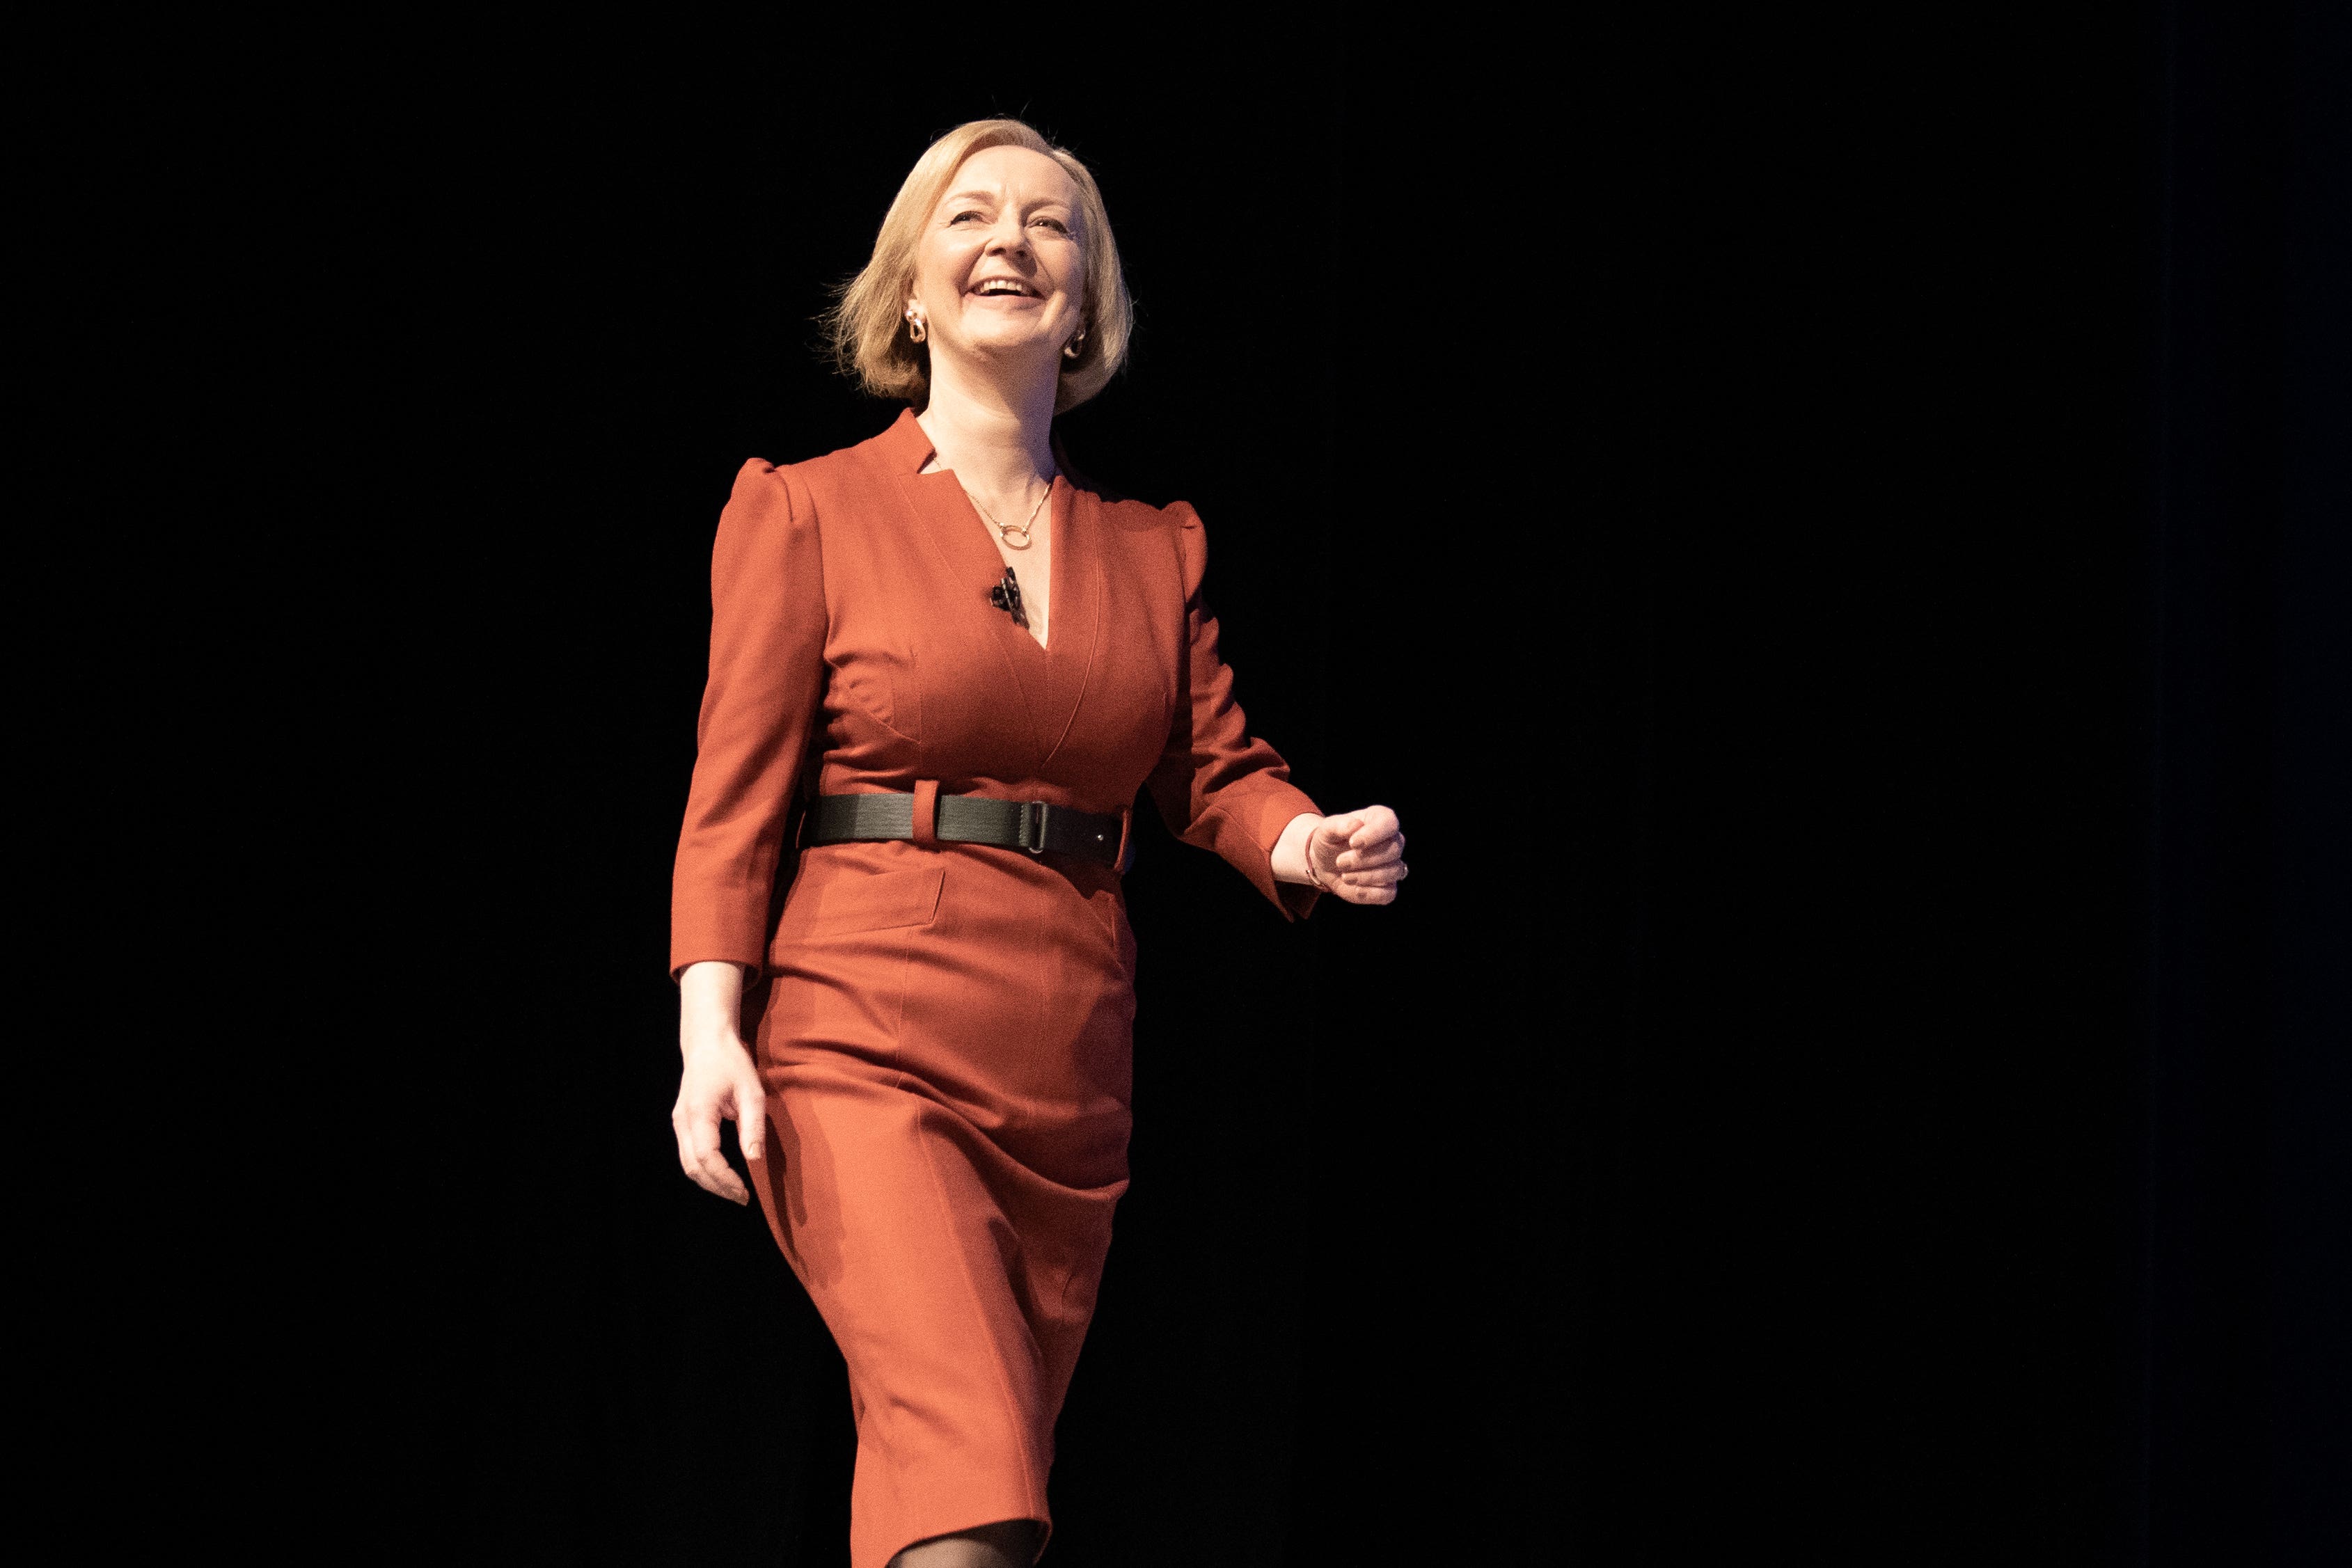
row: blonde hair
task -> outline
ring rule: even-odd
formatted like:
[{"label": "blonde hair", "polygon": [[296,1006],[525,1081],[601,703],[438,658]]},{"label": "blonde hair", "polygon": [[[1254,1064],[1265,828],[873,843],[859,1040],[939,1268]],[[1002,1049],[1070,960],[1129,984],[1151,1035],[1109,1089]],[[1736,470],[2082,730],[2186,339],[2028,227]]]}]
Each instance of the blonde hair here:
[{"label": "blonde hair", "polygon": [[929,216],[962,162],[978,152],[999,146],[1023,147],[1052,158],[1069,175],[1077,189],[1084,279],[1079,353],[1063,361],[1055,412],[1072,409],[1099,392],[1123,363],[1131,336],[1133,312],[1102,197],[1091,173],[1077,158],[1016,119],[969,121],[936,140],[915,163],[883,219],[869,263],[841,289],[836,303],[823,319],[836,365],[877,396],[926,402],[929,382],[929,350],[913,341],[902,311],[916,273],[918,247]]}]

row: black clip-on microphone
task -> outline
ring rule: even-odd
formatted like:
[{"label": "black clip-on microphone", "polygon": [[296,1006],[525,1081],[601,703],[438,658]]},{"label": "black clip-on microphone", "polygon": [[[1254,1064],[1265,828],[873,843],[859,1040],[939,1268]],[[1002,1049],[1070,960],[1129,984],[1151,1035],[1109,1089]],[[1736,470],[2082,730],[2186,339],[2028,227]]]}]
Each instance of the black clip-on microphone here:
[{"label": "black clip-on microphone", "polygon": [[1013,570],[1008,566],[1001,581],[991,590],[989,597],[994,606],[1007,612],[1014,625],[1025,630],[1029,625],[1023,604],[1018,580]]}]

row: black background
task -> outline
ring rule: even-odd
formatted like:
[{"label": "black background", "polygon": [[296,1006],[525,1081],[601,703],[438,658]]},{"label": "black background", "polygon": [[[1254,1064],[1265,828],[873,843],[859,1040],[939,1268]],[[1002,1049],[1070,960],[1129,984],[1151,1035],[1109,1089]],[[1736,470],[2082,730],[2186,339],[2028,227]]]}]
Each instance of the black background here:
[{"label": "black background", "polygon": [[[1063,429],[1076,462],[1128,494],[1198,505],[1214,546],[1209,586],[1252,718],[1326,808],[1390,803],[1412,839],[1407,895],[1288,927],[1223,866],[1148,831],[1129,890],[1142,954],[1134,1184],[1060,1438],[1052,1563],[1685,1563],[1757,1552],[1870,1563],[2326,1562],[2346,1538],[2343,73],[2317,5],[1585,16],[1541,47],[1498,17],[1402,32],[1354,11],[1210,21],[1165,12],[1124,40],[821,43],[787,22],[704,38],[95,39],[32,141],[60,216],[34,244],[61,263],[58,518],[90,612],[37,647],[64,831],[43,844],[88,901],[44,935],[67,957],[132,918],[162,983],[123,999],[155,1121],[99,1219],[68,1223],[59,1319],[125,1351],[90,1358],[152,1403],[133,1504],[80,1529],[219,1530],[311,1560],[706,1564],[841,1561],[850,1438],[840,1364],[759,1221],[688,1186],[670,1152],[676,995],[664,975],[668,864],[692,759],[712,524],[742,457],[793,461],[866,438],[892,418],[819,361],[813,322],[928,140],[966,118],[1019,113],[1087,158],[1104,185],[1140,314],[1130,370]],[[112,1421],[69,1400],[56,1454],[71,1473],[119,1463]],[[92,1106],[121,1091],[94,1058],[66,1092]]]}]

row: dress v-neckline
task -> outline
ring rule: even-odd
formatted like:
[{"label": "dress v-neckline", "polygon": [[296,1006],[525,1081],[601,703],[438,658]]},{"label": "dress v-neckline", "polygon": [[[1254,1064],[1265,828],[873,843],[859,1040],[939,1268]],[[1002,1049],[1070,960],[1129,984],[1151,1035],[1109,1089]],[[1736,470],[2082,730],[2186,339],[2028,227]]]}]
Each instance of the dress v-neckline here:
[{"label": "dress v-neckline", "polygon": [[1100,654],[1105,613],[1103,564],[1095,549],[1097,505],[1091,492],[1082,492],[1066,471],[1056,476],[1048,505],[1052,522],[1052,557],[1047,563],[1049,643],[1044,643],[990,601],[989,586],[1001,581],[1007,564],[990,530],[950,469],[919,472],[937,455],[910,409],[879,439],[882,449],[900,476],[903,496],[948,574],[958,636],[973,636],[992,649],[1037,737],[1040,768],[1057,752],[1083,701]]},{"label": "dress v-neckline", "polygon": [[[1068,488],[1058,473],[1050,483],[1044,510],[1048,525],[1049,554],[1045,576],[1047,583],[1047,630],[1051,641],[1042,641],[1029,629],[1007,622],[1018,635],[1018,641],[1041,656],[1049,657],[1062,641],[1055,628],[1065,605],[1066,539],[1063,524],[1075,510],[1064,498]],[[1008,570],[1013,569],[992,535],[996,532],[950,469],[942,467],[925,473],[919,471],[918,477],[945,477],[955,482],[956,492],[990,551]],[[991,613],[1004,613],[992,608]]]}]

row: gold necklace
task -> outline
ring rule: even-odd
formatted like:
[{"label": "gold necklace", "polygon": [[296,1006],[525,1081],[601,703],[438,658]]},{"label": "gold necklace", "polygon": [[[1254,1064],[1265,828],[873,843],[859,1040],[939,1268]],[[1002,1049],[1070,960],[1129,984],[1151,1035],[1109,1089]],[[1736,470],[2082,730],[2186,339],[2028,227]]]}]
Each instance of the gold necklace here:
[{"label": "gold necklace", "polygon": [[1039,513],[1053,491],[1050,479],[1026,521],[1017,526],[1008,526],[996,520],[967,488],[965,494],[983,519],[998,530],[1002,541],[1011,548],[1026,549],[1030,544],[1030,532]]}]

